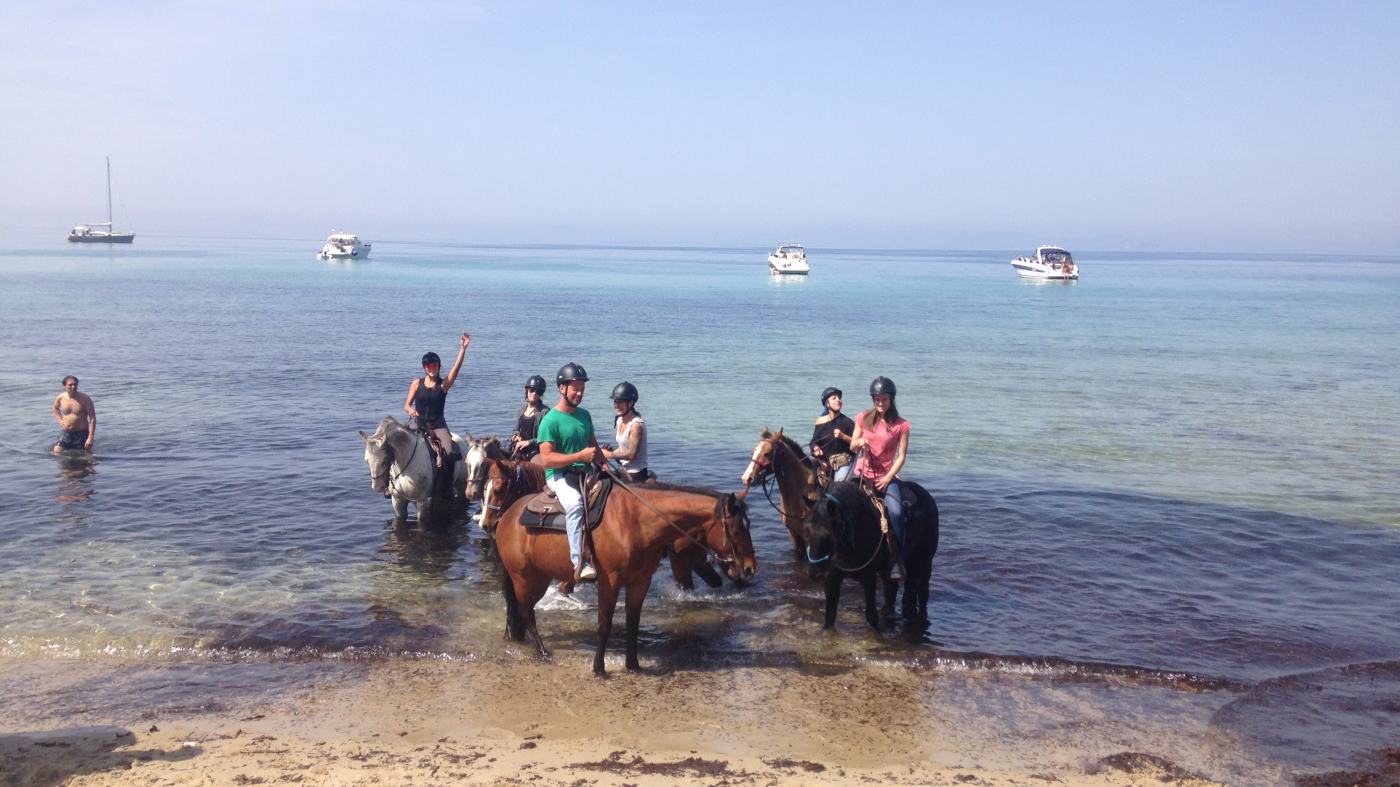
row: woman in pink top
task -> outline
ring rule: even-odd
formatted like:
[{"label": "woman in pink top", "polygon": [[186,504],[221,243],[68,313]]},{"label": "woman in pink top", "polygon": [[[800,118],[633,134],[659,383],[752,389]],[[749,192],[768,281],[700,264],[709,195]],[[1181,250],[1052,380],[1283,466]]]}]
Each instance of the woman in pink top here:
[{"label": "woman in pink top", "polygon": [[[856,416],[851,450],[859,452],[853,474],[870,480],[878,493],[883,495],[888,519],[900,549],[902,563],[905,538],[906,518],[902,504],[901,485],[894,480],[906,461],[910,423],[899,416],[895,403],[896,387],[892,380],[880,375],[869,386],[874,407]],[[901,578],[899,565],[895,564],[891,570],[891,578],[897,581]]]}]

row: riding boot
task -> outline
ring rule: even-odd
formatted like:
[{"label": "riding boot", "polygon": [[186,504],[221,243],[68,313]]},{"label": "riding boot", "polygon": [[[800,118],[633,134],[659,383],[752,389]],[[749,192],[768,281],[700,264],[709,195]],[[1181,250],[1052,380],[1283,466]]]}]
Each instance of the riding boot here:
[{"label": "riding boot", "polygon": [[903,582],[903,569],[901,551],[898,539],[893,532],[887,533],[887,544],[891,554],[890,567],[887,575],[891,582]]},{"label": "riding boot", "polygon": [[437,494],[441,497],[447,499],[455,499],[455,457],[449,455],[444,461],[442,467],[437,470]]}]

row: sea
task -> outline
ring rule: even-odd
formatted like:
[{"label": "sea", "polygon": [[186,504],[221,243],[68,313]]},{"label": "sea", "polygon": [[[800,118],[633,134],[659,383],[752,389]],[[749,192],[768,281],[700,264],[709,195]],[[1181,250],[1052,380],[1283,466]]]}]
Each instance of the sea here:
[{"label": "sea", "polygon": [[[811,276],[770,276],[764,247],[497,245],[375,240],[368,261],[318,262],[319,240],[141,236],[130,246],[67,244],[61,233],[0,235],[0,665],[46,662],[159,664],[181,671],[203,696],[302,680],[310,666],[407,660],[526,662],[532,651],[505,639],[499,563],[470,506],[432,522],[394,522],[388,501],[372,491],[359,436],[401,409],[426,350],[450,360],[464,331],[473,339],[446,413],[454,432],[508,436],[528,378],[576,361],[591,375],[584,402],[602,431],[612,420],[608,391],[624,379],[638,386],[654,471],[664,480],[733,491],[765,427],[808,441],[824,387],[843,388],[849,414],[868,406],[867,387],[877,374],[896,381],[898,410],[913,424],[904,475],[932,491],[943,515],[927,628],[866,626],[856,585],[848,584],[834,632],[821,632],[822,596],[760,488],[749,494],[760,571],[753,585],[680,591],[662,566],[643,610],[642,661],[653,668],[723,670],[754,666],[855,675],[916,669],[940,692],[935,712],[971,726],[997,722],[1048,742],[1065,737],[1091,706],[1103,738],[1117,735],[1225,783],[1278,783],[1305,772],[1353,767],[1400,736],[1400,256],[1076,251],[1082,279],[1052,284],[1018,279],[1008,261],[1029,248],[984,251],[809,248]],[[95,400],[98,421],[93,458],[54,457],[52,403],[67,373]],[[547,603],[539,617],[560,669],[588,669],[596,615],[583,589],[578,604]],[[182,688],[163,684],[142,700],[180,705]]]}]

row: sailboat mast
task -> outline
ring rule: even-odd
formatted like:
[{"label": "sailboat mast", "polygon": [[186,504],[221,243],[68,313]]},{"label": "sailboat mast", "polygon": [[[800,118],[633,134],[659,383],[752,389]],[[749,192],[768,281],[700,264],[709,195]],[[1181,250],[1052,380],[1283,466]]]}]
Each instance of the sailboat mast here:
[{"label": "sailboat mast", "polygon": [[110,156],[106,156],[107,183],[108,218],[109,231],[112,231],[112,206],[110,180]]}]

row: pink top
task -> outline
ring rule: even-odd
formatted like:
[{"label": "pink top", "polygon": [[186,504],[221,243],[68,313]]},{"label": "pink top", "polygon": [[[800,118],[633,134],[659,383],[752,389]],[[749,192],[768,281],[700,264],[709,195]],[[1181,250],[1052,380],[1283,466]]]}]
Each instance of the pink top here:
[{"label": "pink top", "polygon": [[891,425],[887,424],[883,418],[877,418],[872,426],[866,426],[866,412],[861,412],[856,419],[862,428],[862,436],[867,443],[856,462],[853,473],[871,479],[878,479],[887,474],[897,455],[901,436],[909,432],[911,423],[901,417]]}]

